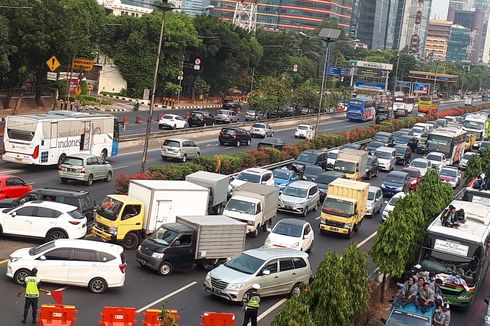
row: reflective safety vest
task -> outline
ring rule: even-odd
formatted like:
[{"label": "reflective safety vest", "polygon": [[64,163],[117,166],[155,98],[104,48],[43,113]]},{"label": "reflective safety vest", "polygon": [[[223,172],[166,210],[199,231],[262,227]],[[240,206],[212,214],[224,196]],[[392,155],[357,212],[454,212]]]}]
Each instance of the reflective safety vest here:
[{"label": "reflective safety vest", "polygon": [[24,279],[26,287],[25,293],[25,297],[32,298],[38,298],[39,296],[38,284],[40,281],[38,277],[34,276],[28,276]]},{"label": "reflective safety vest", "polygon": [[251,294],[249,299],[248,300],[247,304],[247,308],[258,309],[260,304],[260,299],[261,299],[259,295],[257,294]]}]

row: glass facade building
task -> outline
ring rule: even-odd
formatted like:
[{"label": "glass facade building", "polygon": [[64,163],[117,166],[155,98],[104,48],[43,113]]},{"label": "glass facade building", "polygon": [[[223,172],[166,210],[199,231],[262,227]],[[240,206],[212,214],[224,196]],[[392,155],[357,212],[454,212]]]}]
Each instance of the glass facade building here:
[{"label": "glass facade building", "polygon": [[446,61],[451,62],[461,62],[468,61],[469,57],[469,49],[471,41],[471,33],[470,29],[460,25],[453,25],[451,29],[451,33],[449,39],[447,50]]}]

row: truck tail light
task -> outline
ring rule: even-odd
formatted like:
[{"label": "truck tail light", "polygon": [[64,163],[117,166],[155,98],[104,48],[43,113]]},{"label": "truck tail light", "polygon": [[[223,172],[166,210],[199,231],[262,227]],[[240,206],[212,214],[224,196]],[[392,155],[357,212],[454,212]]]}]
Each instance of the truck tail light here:
[{"label": "truck tail light", "polygon": [[119,263],[119,268],[121,272],[121,273],[125,273],[126,264],[124,263],[120,264]]},{"label": "truck tail light", "polygon": [[39,156],[39,145],[37,145],[34,150],[33,155],[32,153],[32,158],[37,159]]}]

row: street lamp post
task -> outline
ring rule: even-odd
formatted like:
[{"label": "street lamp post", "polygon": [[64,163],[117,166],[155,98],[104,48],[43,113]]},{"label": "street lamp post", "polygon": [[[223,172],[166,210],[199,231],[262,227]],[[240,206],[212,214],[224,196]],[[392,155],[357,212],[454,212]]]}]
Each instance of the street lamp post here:
[{"label": "street lamp post", "polygon": [[322,28],[318,36],[326,43],[326,47],[325,60],[322,79],[322,83],[320,92],[319,107],[317,113],[317,117],[316,121],[315,130],[316,135],[319,135],[319,124],[320,118],[323,99],[323,95],[325,87],[326,75],[328,63],[328,58],[330,50],[331,44],[336,41],[340,37],[341,31],[339,30],[326,28]]}]

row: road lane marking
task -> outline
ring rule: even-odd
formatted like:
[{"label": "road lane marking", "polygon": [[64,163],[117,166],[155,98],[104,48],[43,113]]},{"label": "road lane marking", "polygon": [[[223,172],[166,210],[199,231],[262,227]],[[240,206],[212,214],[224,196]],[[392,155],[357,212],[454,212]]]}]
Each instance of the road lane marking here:
[{"label": "road lane marking", "polygon": [[143,307],[137,310],[136,312],[139,313],[161,302],[179,293],[196,284],[198,283],[195,281],[186,285],[163,297],[158,299]]},{"label": "road lane marking", "polygon": [[115,170],[130,167],[128,165],[124,165],[122,166],[114,167],[113,170]]},{"label": "road lane marking", "polygon": [[376,236],[377,232],[376,230],[374,233],[369,236],[359,243],[357,244],[357,248],[359,248],[369,241],[370,240],[375,236]]},{"label": "road lane marking", "polygon": [[3,259],[5,260],[0,260],[0,264],[3,264],[8,262],[10,260],[8,259]]},{"label": "road lane marking", "polygon": [[[258,316],[257,321],[259,321],[266,317],[269,314],[275,310],[280,306],[286,302],[287,300],[288,299],[284,298],[280,300],[275,304]],[[251,325],[250,323],[247,325]]]},{"label": "road lane marking", "polygon": [[320,216],[319,216],[314,219],[318,220],[322,217]]},{"label": "road lane marking", "polygon": [[2,170],[1,173],[4,174],[12,174],[23,173],[27,171],[20,169],[12,169],[10,170]]}]

